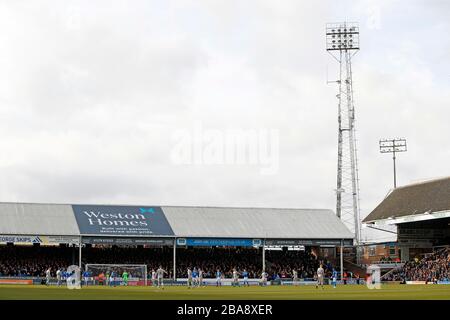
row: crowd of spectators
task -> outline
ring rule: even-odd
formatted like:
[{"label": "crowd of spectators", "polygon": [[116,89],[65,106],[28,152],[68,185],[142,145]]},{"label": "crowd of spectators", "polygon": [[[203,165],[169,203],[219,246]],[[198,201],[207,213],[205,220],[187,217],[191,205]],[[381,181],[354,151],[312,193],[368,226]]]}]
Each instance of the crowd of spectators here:
[{"label": "crowd of spectators", "polygon": [[75,257],[73,248],[47,247],[4,246],[0,246],[0,276],[44,276],[46,269],[50,268],[55,271],[63,265],[66,269],[69,265],[74,264],[71,257]]},{"label": "crowd of spectators", "polygon": [[447,281],[450,279],[450,248],[445,248],[428,255],[421,259],[416,258],[412,261],[405,263],[402,267],[392,271],[384,276],[384,280],[401,281],[424,281],[428,282]]},{"label": "crowd of spectators", "polygon": [[[214,248],[178,248],[176,257],[177,277],[186,277],[188,268],[201,268],[204,272],[204,276],[213,278],[218,268],[226,277],[231,277],[234,268],[240,272],[245,269],[249,274],[249,278],[260,278],[262,271],[262,254],[261,249],[249,248]],[[0,246],[0,276],[44,276],[46,270],[50,267],[53,273],[58,269],[63,269],[73,264],[78,265],[78,248],[71,247],[21,246]],[[161,266],[168,272],[167,277],[173,277],[173,249],[169,247],[157,248],[114,247],[93,247],[83,248],[82,257],[83,264],[143,264],[147,265],[148,274]],[[305,251],[284,251],[266,250],[266,270],[270,279],[285,278],[291,278],[293,269],[297,270],[299,278],[313,278],[318,266],[322,262],[326,272],[331,274],[332,266],[329,261],[321,261],[312,253]]]}]

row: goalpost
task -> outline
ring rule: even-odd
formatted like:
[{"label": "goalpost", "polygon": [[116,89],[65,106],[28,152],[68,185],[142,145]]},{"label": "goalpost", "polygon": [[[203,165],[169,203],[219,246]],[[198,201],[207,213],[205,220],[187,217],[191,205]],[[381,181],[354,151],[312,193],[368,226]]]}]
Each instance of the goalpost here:
[{"label": "goalpost", "polygon": [[[89,276],[94,283],[100,284],[101,281],[103,285],[120,285],[124,284],[122,276],[125,271],[128,273],[128,285],[142,285],[147,286],[147,265],[129,264],[85,264],[85,271],[89,273]],[[109,277],[113,273],[114,277]]]}]

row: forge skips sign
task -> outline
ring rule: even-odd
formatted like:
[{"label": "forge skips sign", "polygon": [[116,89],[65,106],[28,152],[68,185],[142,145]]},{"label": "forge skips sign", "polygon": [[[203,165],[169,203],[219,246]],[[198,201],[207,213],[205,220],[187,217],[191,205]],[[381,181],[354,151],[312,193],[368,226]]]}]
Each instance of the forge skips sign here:
[{"label": "forge skips sign", "polygon": [[174,236],[173,231],[160,207],[124,206],[92,205],[72,205],[75,217],[81,234],[88,235],[149,236]]}]

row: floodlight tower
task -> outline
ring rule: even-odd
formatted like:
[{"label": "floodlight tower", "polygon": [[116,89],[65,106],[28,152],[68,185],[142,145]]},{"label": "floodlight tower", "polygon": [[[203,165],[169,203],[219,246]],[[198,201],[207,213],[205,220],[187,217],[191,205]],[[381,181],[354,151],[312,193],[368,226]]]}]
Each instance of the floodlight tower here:
[{"label": "floodlight tower", "polygon": [[339,64],[339,79],[335,81],[338,85],[338,156],[336,200],[336,214],[353,233],[356,244],[359,244],[361,239],[359,205],[359,187],[355,127],[355,111],[353,98],[352,75],[352,69],[351,65],[352,57],[359,51],[359,27],[358,23],[353,23],[344,22],[340,23],[330,23],[326,25],[326,50]]},{"label": "floodlight tower", "polygon": [[383,139],[379,141],[380,151],[380,153],[392,153],[393,155],[393,164],[394,184],[394,190],[397,186],[396,171],[396,153],[401,152],[406,152],[407,150],[406,139],[404,138],[395,138],[391,139]]}]

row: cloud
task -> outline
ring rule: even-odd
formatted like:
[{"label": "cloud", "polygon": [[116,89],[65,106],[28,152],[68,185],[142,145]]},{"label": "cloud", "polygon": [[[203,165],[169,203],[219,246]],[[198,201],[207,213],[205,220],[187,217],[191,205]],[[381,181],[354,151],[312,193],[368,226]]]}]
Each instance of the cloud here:
[{"label": "cloud", "polygon": [[[0,201],[133,203],[150,204],[296,207],[335,208],[337,137],[337,114],[336,87],[325,82],[336,77],[336,64],[323,48],[325,23],[346,19],[360,22],[362,50],[354,58],[354,82],[358,136],[362,216],[368,214],[391,188],[392,166],[390,157],[378,153],[378,138],[405,135],[410,150],[398,157],[398,179],[401,184],[422,178],[450,175],[448,167],[450,130],[447,123],[450,80],[448,22],[443,14],[448,4],[435,0],[430,4],[419,1],[359,2],[347,1],[338,6],[330,0],[317,5],[295,1],[170,1],[135,1],[132,6],[123,1],[41,2],[1,2],[0,13],[0,88]],[[176,165],[171,160],[173,133],[180,129],[190,131],[199,122],[207,129],[225,131],[231,128],[246,130],[275,129],[279,134],[279,169],[274,175],[261,175],[259,167],[252,165]],[[377,29],[369,23],[375,10],[380,15]]]}]

